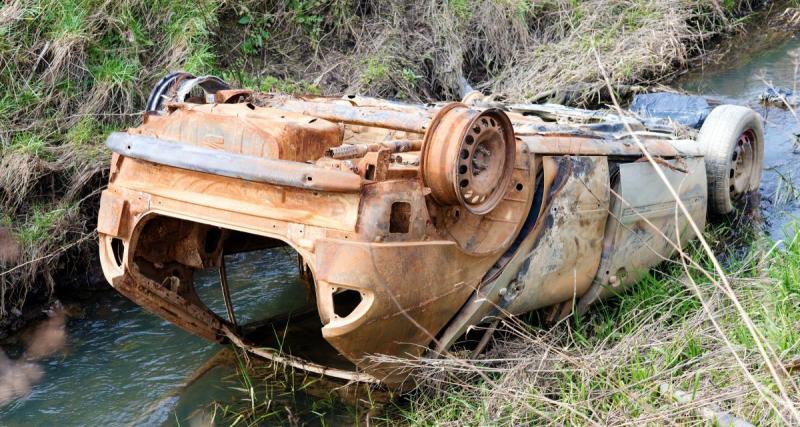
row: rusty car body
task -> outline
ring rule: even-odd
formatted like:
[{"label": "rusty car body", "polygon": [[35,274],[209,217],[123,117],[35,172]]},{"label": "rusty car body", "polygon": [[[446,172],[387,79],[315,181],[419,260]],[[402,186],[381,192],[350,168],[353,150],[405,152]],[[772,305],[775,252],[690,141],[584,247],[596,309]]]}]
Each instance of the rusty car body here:
[{"label": "rusty car body", "polygon": [[[445,354],[472,326],[537,310],[553,321],[624,290],[695,237],[689,220],[703,228],[708,215],[710,182],[706,161],[708,150],[695,131],[681,137],[670,131],[648,129],[636,117],[546,105],[501,104],[472,91],[462,101],[419,106],[353,95],[340,98],[286,96],[233,89],[217,78],[174,73],[164,78],[153,91],[142,126],[111,134],[107,142],[113,153],[108,189],[102,193],[98,225],[102,269],[113,287],[147,310],[204,339],[232,343],[291,365],[344,378],[398,385],[405,378],[390,364],[372,362],[368,355],[412,356]],[[268,349],[237,321],[226,287],[225,254],[286,245],[298,253],[299,271],[312,297],[309,311],[317,325],[301,333],[319,336],[345,363],[333,365]],[[734,140],[730,176],[723,184],[733,200],[759,187],[763,137],[759,122]],[[215,314],[198,296],[193,285],[194,271],[218,268],[228,316]],[[680,211],[669,187],[673,187],[690,216]],[[643,161],[646,150],[656,162]]]}]

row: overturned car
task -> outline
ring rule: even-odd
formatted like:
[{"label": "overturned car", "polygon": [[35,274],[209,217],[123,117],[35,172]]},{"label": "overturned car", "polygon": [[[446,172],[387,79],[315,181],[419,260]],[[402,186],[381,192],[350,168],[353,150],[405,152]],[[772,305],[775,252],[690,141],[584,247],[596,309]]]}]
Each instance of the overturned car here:
[{"label": "overturned car", "polygon": [[[353,380],[399,385],[405,378],[393,363],[376,363],[371,354],[405,357],[445,355],[475,325],[538,310],[546,319],[557,320],[626,289],[695,236],[690,221],[703,228],[706,218],[731,213],[746,194],[758,189],[763,155],[762,119],[750,109],[729,105],[716,106],[703,120],[698,130],[630,115],[568,108],[554,105],[503,104],[472,91],[460,102],[419,105],[355,96],[339,98],[297,97],[233,89],[217,78],[174,73],[162,79],[151,94],[142,126],[109,135],[107,142],[113,154],[108,188],[102,194],[98,225],[101,261],[106,278],[118,291],[151,312],[202,338],[229,343],[300,368]],[[225,255],[280,246],[296,250],[300,275],[311,297],[303,314],[269,316],[255,325],[238,325],[227,287]],[[215,314],[197,295],[192,281],[195,270],[217,268],[228,316]],[[301,325],[276,352],[260,329],[269,324],[289,327],[291,322]],[[488,340],[477,338],[469,349],[478,353]]]}]

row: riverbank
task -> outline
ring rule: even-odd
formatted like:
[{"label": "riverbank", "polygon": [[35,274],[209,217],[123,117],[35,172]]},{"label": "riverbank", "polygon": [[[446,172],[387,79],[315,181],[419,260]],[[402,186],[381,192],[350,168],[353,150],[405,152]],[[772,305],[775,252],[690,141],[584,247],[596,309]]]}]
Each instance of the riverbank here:
[{"label": "riverbank", "polygon": [[217,74],[240,86],[268,90],[330,94],[355,93],[416,101],[456,99],[462,75],[476,88],[514,99],[552,99],[574,103],[597,102],[603,88],[594,59],[595,52],[615,85],[648,84],[666,81],[688,66],[689,60],[705,55],[704,45],[715,36],[735,32],[762,1],[695,2],[654,0],[634,3],[616,0],[564,1],[538,3],[456,0],[440,3],[394,1],[366,4],[350,1],[285,1],[271,2],[206,0],[198,3],[132,1],[99,3],[83,0],[16,0],[3,4],[0,15],[0,133],[0,330],[5,333],[24,324],[60,291],[66,294],[103,283],[97,269],[94,227],[99,195],[106,181],[110,154],[101,143],[109,132],[138,122],[148,89],[167,71],[181,69],[198,74]]},{"label": "riverbank", "polygon": [[[665,82],[708,52],[701,48],[718,33],[734,34],[751,15],[745,2],[712,4],[687,2],[551,2],[533,9],[517,8],[517,1],[491,6],[454,0],[439,8],[395,2],[367,8],[346,2],[279,2],[267,7],[255,2],[201,2],[197,7],[168,1],[156,7],[143,2],[97,5],[83,1],[6,3],[0,13],[0,84],[9,89],[0,102],[0,137],[4,165],[13,165],[0,188],[3,217],[0,244],[1,279],[7,302],[39,291],[45,304],[54,290],[70,296],[87,289],[87,278],[98,278],[84,267],[95,253],[92,216],[98,189],[103,187],[108,156],[101,144],[107,132],[135,123],[149,87],[168,69],[183,68],[198,73],[213,72],[252,88],[333,94],[349,91],[414,100],[454,98],[448,80],[464,72],[472,83],[490,92],[507,89],[511,97],[535,96],[561,83],[570,89],[569,101],[589,100],[600,84],[590,65],[594,48],[605,63],[632,65],[612,75],[615,84]],[[353,419],[363,420],[366,415],[387,423],[474,422],[563,419],[589,424],[581,415],[604,422],[678,413],[665,401],[651,396],[659,391],[641,381],[618,386],[608,382],[627,378],[624,362],[642,370],[659,360],[645,352],[662,338],[650,328],[663,327],[668,340],[660,350],[669,350],[684,330],[675,330],[685,317],[689,328],[697,323],[697,304],[692,305],[678,277],[658,272],[654,290],[638,288],[625,308],[610,304],[586,319],[561,325],[549,335],[523,327],[519,346],[548,338],[547,354],[561,353],[555,360],[581,363],[534,370],[528,363],[516,371],[509,367],[520,360],[507,356],[499,366],[512,374],[502,377],[509,381],[519,372],[547,380],[542,393],[516,407],[517,402],[488,395],[497,389],[465,376],[454,378],[463,390],[436,383],[379,414],[358,412]],[[173,395],[166,393],[207,356],[209,345],[172,329],[116,295],[114,299],[68,321],[69,355],[46,366],[44,380],[33,396],[14,403],[15,418],[29,424],[52,418],[53,389],[58,391],[59,420],[76,424],[135,418],[136,411],[167,395],[157,408],[160,419],[171,419]],[[525,82],[513,71],[520,51],[536,53],[552,70],[574,69],[574,74]],[[78,385],[86,381],[88,371],[96,375],[97,388],[80,390],[85,397],[109,405],[107,390],[117,390],[122,411],[109,414],[99,403],[93,416],[69,405]],[[299,410],[277,411],[265,399],[251,417],[294,421]],[[676,366],[654,365],[659,376],[695,366],[702,376],[717,359],[708,358],[695,365],[682,358]],[[332,413],[332,399],[311,401],[304,410],[310,419]],[[700,323],[700,350],[717,351],[719,342]],[[37,305],[14,305],[2,317],[42,313]],[[627,45],[632,56],[651,48],[658,62],[626,62]],[[747,311],[758,315],[758,300],[774,288],[753,289]],[[489,371],[494,383],[531,394],[523,379],[516,385]],[[781,315],[766,321],[784,321],[785,330],[798,330],[795,319]],[[647,320],[661,306],[670,315],[663,322]],[[54,75],[61,53],[68,58],[65,72]],[[705,393],[716,379],[699,378],[700,390]],[[785,277],[796,284],[796,268],[787,264]],[[695,385],[682,372],[675,388]],[[623,345],[640,335],[653,342],[635,342],[632,351]],[[790,287],[782,295],[793,310],[794,292]],[[502,46],[503,54],[482,48],[491,42]],[[558,395],[577,407],[574,413],[559,403]],[[625,403],[643,408],[639,413],[618,408]],[[556,64],[561,49],[577,49]],[[593,370],[594,357],[601,359],[604,370]],[[742,347],[752,368],[752,347]],[[101,87],[108,88],[110,100],[97,95]],[[450,56],[430,56],[444,46]],[[617,401],[626,389],[637,395]],[[700,404],[678,407],[687,414]],[[712,301],[720,296],[703,285]],[[773,195],[775,180],[763,193]],[[784,355],[791,355],[794,347],[784,347]],[[664,13],[676,18],[661,22]],[[768,262],[784,252],[772,252]],[[254,388],[270,386],[253,381]],[[758,408],[751,401],[742,408]],[[0,420],[10,416],[0,409]],[[739,400],[721,400],[730,406]],[[725,328],[742,326],[732,321]],[[579,389],[598,386],[582,394]]]}]

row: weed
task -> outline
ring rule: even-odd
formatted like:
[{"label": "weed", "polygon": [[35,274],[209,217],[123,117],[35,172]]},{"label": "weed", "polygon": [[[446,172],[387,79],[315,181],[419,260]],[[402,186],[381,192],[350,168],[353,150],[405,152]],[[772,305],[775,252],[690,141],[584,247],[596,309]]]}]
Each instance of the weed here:
[{"label": "weed", "polygon": [[294,22],[301,25],[310,35],[313,41],[318,42],[321,35],[323,18],[321,15],[325,2],[321,0],[290,0],[289,7],[294,13]]},{"label": "weed", "polygon": [[54,228],[61,223],[73,207],[57,207],[49,210],[43,206],[38,206],[33,208],[31,213],[25,222],[16,231],[17,238],[23,245],[29,248],[42,246],[43,244],[52,242],[56,235]]},{"label": "weed", "polygon": [[320,95],[320,88],[312,83],[301,81],[295,82],[270,76],[265,76],[258,87],[261,91],[268,92],[277,92],[291,94],[301,94]]},{"label": "weed", "polygon": [[21,133],[16,135],[12,141],[10,148],[11,150],[27,154],[31,156],[46,159],[52,158],[49,148],[45,140],[39,135],[32,133]]},{"label": "weed", "polygon": [[67,132],[66,137],[67,142],[76,145],[85,145],[91,142],[96,141],[96,137],[99,125],[98,121],[94,118],[88,116],[83,118]]},{"label": "weed", "polygon": [[416,83],[419,78],[419,76],[412,70],[408,68],[403,68],[401,72],[401,74],[404,80],[409,83],[412,84]]},{"label": "weed", "polygon": [[268,42],[270,34],[268,29],[271,24],[271,16],[260,16],[254,17],[248,12],[239,18],[238,23],[245,27],[245,38],[241,48],[244,55],[256,55],[264,46]]},{"label": "weed", "polygon": [[127,87],[133,84],[134,80],[137,75],[137,68],[134,63],[129,62],[124,59],[116,57],[104,57],[100,63],[90,66],[90,70],[96,83],[105,84],[122,87]]},{"label": "weed", "polygon": [[385,58],[379,57],[369,57],[366,62],[366,70],[363,76],[365,84],[370,85],[385,79],[389,73],[389,67]]},{"label": "weed", "polygon": [[798,199],[800,196],[800,191],[794,182],[793,176],[787,176],[787,174],[780,172],[776,167],[772,170],[778,177],[778,183],[772,195],[773,203],[776,205],[783,205]]},{"label": "weed", "polygon": [[470,18],[473,9],[470,0],[447,0],[448,7],[452,10],[453,14],[461,20],[464,21],[468,20]]}]

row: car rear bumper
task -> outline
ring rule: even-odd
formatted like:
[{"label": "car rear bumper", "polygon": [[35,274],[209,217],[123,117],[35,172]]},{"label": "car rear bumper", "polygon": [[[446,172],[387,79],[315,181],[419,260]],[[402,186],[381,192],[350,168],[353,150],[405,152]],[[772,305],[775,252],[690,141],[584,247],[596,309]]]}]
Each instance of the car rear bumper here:
[{"label": "car rear bumper", "polygon": [[[384,364],[379,367],[367,359],[370,354],[384,354],[406,357],[421,354],[472,293],[482,276],[495,260],[485,257],[477,258],[465,254],[454,241],[443,240],[395,241],[378,237],[365,240],[365,234],[357,226],[363,194],[351,192],[326,192],[255,182],[148,162],[115,154],[112,164],[111,182],[102,195],[98,223],[101,262],[107,279],[119,291],[144,308],[192,333],[213,341],[227,341],[232,325],[208,309],[193,293],[171,288],[160,281],[147,276],[136,262],[144,241],[152,242],[145,225],[155,218],[172,218],[189,223],[252,234],[278,240],[295,249],[311,271],[323,337],[344,356],[362,369],[386,382],[391,382],[391,373]],[[218,252],[204,252],[201,232],[198,238],[186,238],[179,249],[188,253],[178,258],[199,260],[193,268],[213,266]],[[335,295],[346,290],[358,292],[361,302],[351,311],[344,313],[336,306]]]}]

